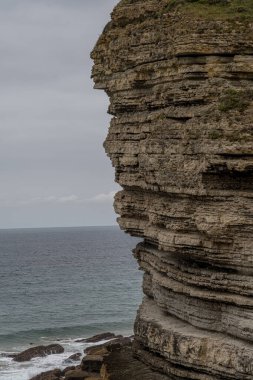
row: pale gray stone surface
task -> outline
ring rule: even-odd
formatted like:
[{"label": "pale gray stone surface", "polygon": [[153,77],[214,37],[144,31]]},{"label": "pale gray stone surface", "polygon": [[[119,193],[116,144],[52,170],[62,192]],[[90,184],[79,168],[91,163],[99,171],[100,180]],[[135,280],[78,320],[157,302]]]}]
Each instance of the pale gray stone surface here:
[{"label": "pale gray stone surface", "polygon": [[115,168],[116,180],[123,188],[115,197],[115,208],[120,226],[129,233],[144,239],[136,248],[134,253],[144,273],[143,290],[147,297],[138,314],[135,327],[135,354],[144,362],[173,379],[253,379],[253,128],[253,22],[235,14],[234,18],[212,17],[190,14],[179,8],[175,11],[167,10],[168,1],[141,0],[132,1],[122,0],[114,10],[111,21],[100,38],[92,54],[94,61],[93,76],[96,88],[104,89],[110,97],[109,111],[113,116],[104,147]]}]

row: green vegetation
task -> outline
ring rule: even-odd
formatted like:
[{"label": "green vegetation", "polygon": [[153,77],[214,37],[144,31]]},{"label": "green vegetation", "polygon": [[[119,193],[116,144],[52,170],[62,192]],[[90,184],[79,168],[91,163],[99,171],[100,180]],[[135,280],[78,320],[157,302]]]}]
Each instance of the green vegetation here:
[{"label": "green vegetation", "polygon": [[253,91],[249,90],[237,90],[233,88],[232,88],[225,90],[220,100],[219,109],[222,112],[227,112],[231,110],[236,110],[240,112],[242,112],[248,107],[250,103],[253,99]]},{"label": "green vegetation", "polygon": [[165,6],[164,11],[169,12],[174,10],[181,9],[188,13],[193,13],[198,15],[204,17],[210,18],[215,17],[223,19],[253,19],[253,0],[168,0]]},{"label": "green vegetation", "polygon": [[[204,17],[210,19],[217,18],[215,19],[228,20],[230,19],[235,20],[245,21],[253,19],[253,0],[165,0],[161,3],[165,4],[161,7],[158,6],[159,11],[153,14],[153,17],[160,17],[160,15],[178,10],[181,12],[194,15],[195,16]],[[120,5],[130,5],[139,1],[137,0],[121,0]]]},{"label": "green vegetation", "polygon": [[252,136],[251,132],[244,132],[240,130],[236,130],[238,131],[235,131],[226,136],[227,140],[231,141],[232,142],[239,142],[239,141],[244,143],[251,142],[252,142]]},{"label": "green vegetation", "polygon": [[223,137],[223,133],[222,131],[217,129],[214,129],[210,131],[209,134],[209,138],[214,140],[219,139]]},{"label": "green vegetation", "polygon": [[159,120],[165,120],[166,119],[166,115],[164,114],[159,114],[157,118]]}]

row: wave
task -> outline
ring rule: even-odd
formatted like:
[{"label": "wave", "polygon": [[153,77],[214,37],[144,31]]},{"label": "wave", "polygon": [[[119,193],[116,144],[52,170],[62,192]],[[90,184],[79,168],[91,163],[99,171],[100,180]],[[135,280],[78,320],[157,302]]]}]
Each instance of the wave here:
[{"label": "wave", "polygon": [[91,323],[83,325],[68,326],[58,327],[53,327],[41,329],[33,329],[4,334],[0,334],[0,349],[4,350],[3,349],[7,343],[9,348],[14,346],[16,347],[22,345],[37,344],[44,340],[51,341],[58,341],[64,339],[70,339],[88,337],[101,332],[109,331],[117,333],[130,334],[132,333],[132,329],[130,324],[128,320],[124,321],[96,323]]},{"label": "wave", "polygon": [[4,355],[0,356],[0,380],[27,380],[36,375],[45,371],[50,370],[55,368],[59,368],[63,369],[67,366],[66,361],[67,358],[74,353],[78,352],[82,352],[82,347],[76,344],[72,343],[72,345],[63,345],[65,349],[65,352],[61,354],[56,354],[50,355],[46,357],[40,357],[34,358],[30,361],[25,363],[13,362],[12,359],[4,357]]},{"label": "wave", "polygon": [[[49,341],[57,341],[53,336],[63,337],[61,339],[57,339],[64,348],[64,353],[35,358],[26,363],[13,362],[13,360],[5,355],[8,353],[13,353],[13,351],[0,351],[0,380],[27,380],[41,372],[57,368],[63,369],[67,366],[66,359],[71,355],[78,352],[83,353],[84,348],[90,345],[89,343],[76,342],[76,338],[81,338],[93,335],[95,333],[110,330],[117,333],[127,331],[123,329],[125,323],[117,323],[115,327],[115,323],[111,323],[95,324],[91,324],[83,326],[69,326],[65,327],[41,329],[19,332],[12,334],[7,334],[5,335],[9,340],[12,336],[16,344],[17,338],[29,334],[35,336],[39,336],[42,342]],[[105,341],[99,341],[101,342],[93,343],[92,345],[101,343]],[[82,334],[78,334],[81,330]]]}]

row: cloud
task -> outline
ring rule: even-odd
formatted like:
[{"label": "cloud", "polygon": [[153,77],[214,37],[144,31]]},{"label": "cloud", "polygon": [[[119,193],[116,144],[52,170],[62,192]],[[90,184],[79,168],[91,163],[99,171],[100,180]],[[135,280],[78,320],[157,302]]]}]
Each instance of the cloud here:
[{"label": "cloud", "polygon": [[39,204],[58,203],[75,203],[80,201],[79,197],[76,195],[72,194],[72,195],[59,196],[49,195],[51,196],[39,197],[35,197],[30,199],[26,199],[18,200],[12,202],[12,205],[19,205],[23,206],[26,205]]},{"label": "cloud", "polygon": [[[95,214],[100,224],[102,208],[105,223],[111,224],[115,217],[112,206],[114,174],[109,159],[106,159],[102,145],[106,135],[110,117],[106,114],[108,106],[108,97],[101,91],[93,91],[93,83],[90,78],[92,62],[89,54],[110,16],[110,12],[119,0],[105,0],[101,1],[87,0],[10,0],[0,2],[0,23],[1,27],[0,42],[0,53],[2,58],[0,64],[0,109],[1,127],[0,150],[0,175],[1,179],[0,200],[0,228],[11,227],[33,226],[41,223],[41,210],[43,210],[43,225],[51,225],[54,216],[54,225],[78,224],[85,214],[84,224],[95,223]],[[72,220],[68,219],[72,211]],[[81,213],[82,208],[88,211]]]},{"label": "cloud", "polygon": [[57,201],[60,203],[65,203],[74,202],[78,202],[79,200],[78,196],[74,195],[68,195],[70,196],[66,196],[60,197]]},{"label": "cloud", "polygon": [[90,201],[95,202],[101,203],[108,202],[112,202],[116,193],[116,191],[112,191],[108,193],[102,193],[98,194],[91,198],[90,197]]},{"label": "cloud", "polygon": [[0,206],[7,207],[23,206],[43,204],[65,204],[98,203],[112,203],[115,195],[117,191],[111,191],[108,193],[100,193],[90,198],[81,197],[75,194],[65,195],[60,195],[56,196],[54,195],[35,197],[28,199],[13,199],[13,200],[2,198],[0,200]]}]

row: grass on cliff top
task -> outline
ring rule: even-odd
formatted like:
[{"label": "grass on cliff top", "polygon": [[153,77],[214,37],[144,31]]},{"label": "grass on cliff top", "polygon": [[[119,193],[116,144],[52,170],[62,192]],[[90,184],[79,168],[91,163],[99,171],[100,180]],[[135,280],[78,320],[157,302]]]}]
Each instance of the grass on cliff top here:
[{"label": "grass on cliff top", "polygon": [[187,11],[187,13],[193,13],[198,15],[202,17],[212,18],[212,17],[224,19],[237,19],[241,20],[246,19],[253,19],[253,0],[168,0],[165,10],[169,12],[178,9]]}]

